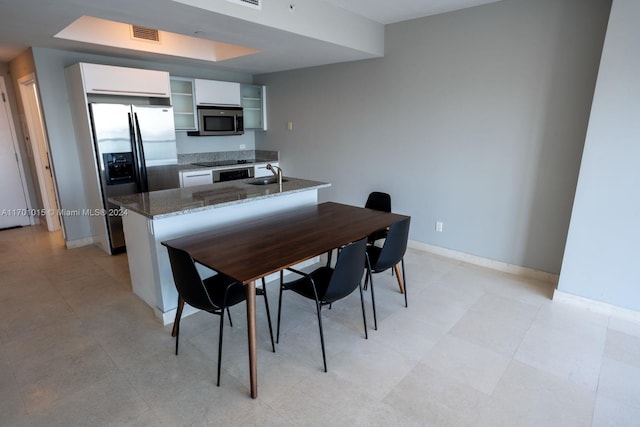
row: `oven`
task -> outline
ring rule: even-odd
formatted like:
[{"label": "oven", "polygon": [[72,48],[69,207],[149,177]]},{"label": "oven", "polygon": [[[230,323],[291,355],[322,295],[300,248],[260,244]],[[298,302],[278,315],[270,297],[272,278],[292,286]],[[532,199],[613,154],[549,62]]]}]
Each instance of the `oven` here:
[{"label": "oven", "polygon": [[241,167],[228,169],[213,170],[213,182],[221,182],[251,178],[254,176],[254,170],[253,166],[249,166],[245,167]]}]

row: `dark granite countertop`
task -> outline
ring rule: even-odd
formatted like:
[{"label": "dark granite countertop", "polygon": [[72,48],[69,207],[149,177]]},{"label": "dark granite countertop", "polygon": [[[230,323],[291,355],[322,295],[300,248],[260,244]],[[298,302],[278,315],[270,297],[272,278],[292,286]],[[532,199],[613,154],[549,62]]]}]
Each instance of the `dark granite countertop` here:
[{"label": "dark granite countertop", "polygon": [[329,187],[331,184],[322,182],[286,177],[281,191],[278,184],[258,185],[249,184],[250,179],[223,182],[206,185],[149,192],[109,198],[109,201],[127,210],[132,211],[152,219],[159,219],[171,216],[185,214],[202,210],[227,206],[294,193]]}]

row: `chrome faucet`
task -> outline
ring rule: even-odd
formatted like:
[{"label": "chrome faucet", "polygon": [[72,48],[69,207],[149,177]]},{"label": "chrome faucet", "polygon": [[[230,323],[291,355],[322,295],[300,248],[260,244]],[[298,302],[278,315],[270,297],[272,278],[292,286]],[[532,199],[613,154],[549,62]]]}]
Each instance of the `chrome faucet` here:
[{"label": "chrome faucet", "polygon": [[269,163],[268,165],[267,163],[266,169],[271,171],[277,179],[279,185],[281,191],[282,189],[282,178],[283,174],[282,172],[282,168],[278,166],[275,166]]}]

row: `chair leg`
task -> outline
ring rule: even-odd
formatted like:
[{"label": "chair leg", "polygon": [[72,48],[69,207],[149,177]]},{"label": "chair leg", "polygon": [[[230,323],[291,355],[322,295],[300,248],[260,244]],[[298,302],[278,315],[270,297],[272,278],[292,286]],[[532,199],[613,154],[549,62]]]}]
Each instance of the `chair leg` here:
[{"label": "chair leg", "polygon": [[266,310],[267,318],[269,329],[272,346],[272,350],[275,354],[275,346],[273,337],[272,324],[270,315],[270,311],[269,307],[265,280],[263,276],[262,281],[262,287],[263,285],[262,293],[264,297]]},{"label": "chair leg", "polygon": [[227,309],[226,309],[229,321],[231,327],[233,327],[232,321],[229,308],[228,306]]},{"label": "chair leg", "polygon": [[402,271],[402,275],[404,291],[405,305],[405,307],[409,308],[408,307],[407,293],[406,280],[405,268],[404,259],[401,260]]},{"label": "chair leg", "polygon": [[365,276],[365,281],[363,289],[366,291],[368,288],[368,283],[371,269],[369,256],[367,252],[366,257],[366,263],[365,268],[367,273]]},{"label": "chair leg", "polygon": [[325,350],[323,332],[321,314],[321,305],[317,300],[316,303],[318,321],[321,344],[322,352],[323,359],[324,371],[327,372],[327,367]]},{"label": "chair leg", "polygon": [[[368,334],[367,329],[366,318],[364,302],[363,291],[361,283],[359,283],[359,288],[361,300],[361,304],[363,319],[365,335],[365,339],[368,339]],[[373,294],[373,285],[371,289],[372,291],[372,296]],[[375,310],[374,312],[374,319],[375,317]],[[377,326],[376,324],[376,328],[377,330]]]},{"label": "chair leg", "polygon": [[404,289],[403,278],[399,268],[399,264],[397,264],[393,266],[393,270],[395,270],[396,274],[396,276],[400,292],[403,293],[406,291]]},{"label": "chair leg", "polygon": [[277,322],[277,326],[276,343],[279,343],[280,326],[281,316],[282,296],[283,292],[283,273],[284,272],[280,271],[280,280],[279,301],[278,307]]},{"label": "chair leg", "polygon": [[333,249],[332,249],[327,252],[327,261],[326,266],[329,267],[330,267],[332,258]]},{"label": "chair leg", "polygon": [[176,338],[175,354],[178,355],[179,337],[179,329],[181,317],[183,311],[184,305],[184,300],[179,296],[174,323],[172,331],[172,335]]},{"label": "chair leg", "polygon": [[176,311],[176,315],[173,326],[171,336],[174,337],[176,336],[176,329],[179,325],[179,320],[180,320],[184,305],[184,300],[179,296],[178,295],[178,299]]},{"label": "chair leg", "polygon": [[375,299],[374,286],[372,276],[370,271],[369,270],[369,274],[371,278],[370,283],[372,301],[372,305],[374,322],[374,330],[377,330],[377,317]]},{"label": "chair leg", "polygon": [[224,311],[223,309],[220,313],[220,317],[219,340],[218,351],[217,374],[217,381],[216,385],[219,387],[220,383],[221,365],[222,346],[223,342],[223,335],[224,315]]},{"label": "chair leg", "polygon": [[374,329],[377,330],[377,317],[375,301],[374,287],[373,284],[372,271],[368,254],[367,253],[366,260],[367,264],[366,265],[365,280],[365,284],[364,288],[365,290],[368,282],[372,283],[371,284],[372,305],[374,321]]}]

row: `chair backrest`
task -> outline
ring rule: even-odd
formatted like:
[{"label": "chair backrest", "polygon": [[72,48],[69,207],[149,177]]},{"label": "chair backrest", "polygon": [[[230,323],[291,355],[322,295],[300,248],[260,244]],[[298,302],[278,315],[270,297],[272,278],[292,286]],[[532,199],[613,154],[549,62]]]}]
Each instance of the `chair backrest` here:
[{"label": "chair backrest", "polygon": [[165,245],[168,251],[175,286],[179,294],[186,303],[196,308],[208,311],[218,308],[211,300],[206,290],[192,258],[186,251]]},{"label": "chair backrest", "polygon": [[382,192],[371,192],[369,195],[365,204],[365,208],[377,210],[385,212],[391,212],[391,198],[389,194]]},{"label": "chair backrest", "polygon": [[406,218],[391,225],[383,246],[381,250],[375,266],[371,266],[376,270],[381,271],[392,267],[401,261],[406,251],[407,247],[410,222],[410,218]]},{"label": "chair backrest", "polygon": [[366,258],[366,245],[367,239],[365,238],[349,244],[341,249],[330,281],[323,299],[326,302],[336,301],[349,295],[360,285],[363,274],[363,268]]}]

